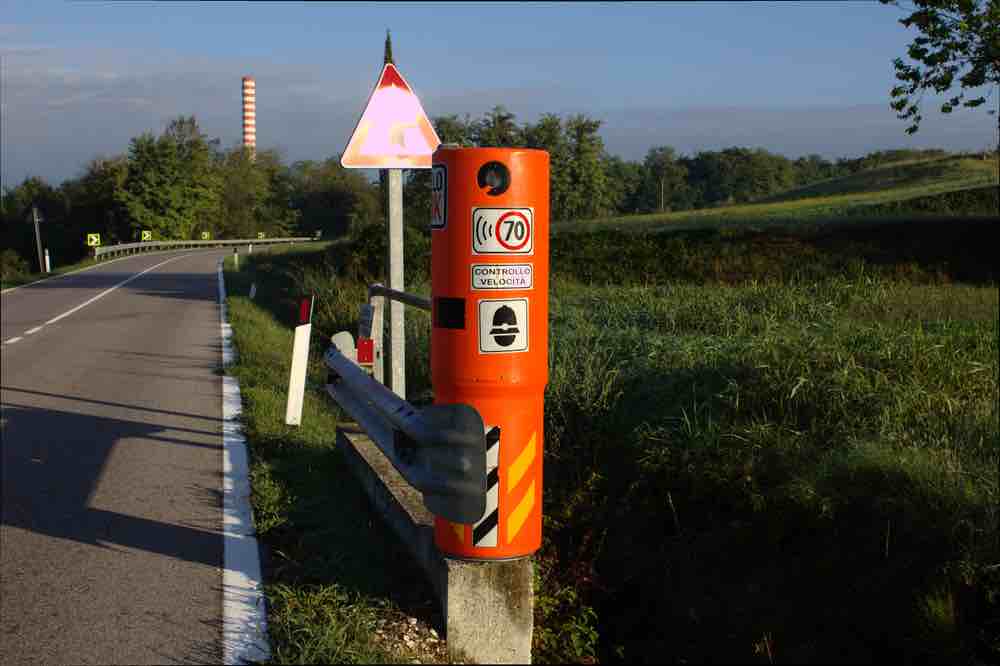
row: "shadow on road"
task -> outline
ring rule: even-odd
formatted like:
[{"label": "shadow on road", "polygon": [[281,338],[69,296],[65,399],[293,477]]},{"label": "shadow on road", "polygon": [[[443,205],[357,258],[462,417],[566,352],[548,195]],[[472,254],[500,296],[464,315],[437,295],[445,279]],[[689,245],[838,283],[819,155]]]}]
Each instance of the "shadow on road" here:
[{"label": "shadow on road", "polygon": [[[217,525],[197,527],[172,524],[92,507],[91,502],[113,449],[120,442],[128,441],[128,446],[186,446],[221,450],[220,429],[198,430],[179,428],[150,421],[142,422],[26,406],[8,401],[5,397],[0,410],[2,497],[0,516],[2,524],[54,537],[111,549],[137,549],[216,567],[222,566],[222,536]],[[124,501],[142,510],[142,495],[174,494],[179,505],[211,503],[221,509],[221,493],[213,492],[219,479],[207,479],[204,487],[177,487],[165,472],[160,485],[138,489],[137,496]],[[205,444],[206,436],[218,438],[219,444]],[[152,413],[163,410],[135,408]],[[4,388],[5,393],[19,390]],[[99,404],[103,401],[81,400]]]},{"label": "shadow on road", "polygon": [[[66,400],[70,402],[78,402],[115,407],[121,407],[133,410],[179,417],[204,420],[214,423],[222,423],[219,419],[190,413],[167,410],[138,405],[79,397],[8,386],[0,386],[0,390]],[[92,417],[81,415],[81,418],[90,418]],[[3,401],[2,406],[6,407],[7,403]],[[208,433],[208,431],[190,431],[194,432],[203,432]]]}]

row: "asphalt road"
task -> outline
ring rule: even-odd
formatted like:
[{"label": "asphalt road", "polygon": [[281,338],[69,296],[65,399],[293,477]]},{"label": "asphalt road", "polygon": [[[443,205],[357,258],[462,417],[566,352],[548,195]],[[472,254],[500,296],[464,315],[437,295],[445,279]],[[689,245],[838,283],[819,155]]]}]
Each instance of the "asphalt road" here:
[{"label": "asphalt road", "polygon": [[0,295],[0,454],[0,664],[49,663],[219,663],[222,659],[222,428],[217,261],[226,251],[201,251],[137,256]]}]

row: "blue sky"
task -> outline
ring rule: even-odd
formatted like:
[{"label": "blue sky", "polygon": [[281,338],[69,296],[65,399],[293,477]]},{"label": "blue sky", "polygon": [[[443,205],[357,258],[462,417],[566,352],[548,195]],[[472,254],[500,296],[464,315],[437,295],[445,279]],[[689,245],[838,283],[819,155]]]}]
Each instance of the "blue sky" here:
[{"label": "blue sky", "polygon": [[5,65],[2,150],[4,183],[17,182],[30,173],[54,182],[77,175],[91,156],[125,152],[130,138],[146,130],[158,132],[177,114],[195,114],[208,134],[234,146],[240,136],[240,76],[251,73],[257,80],[259,148],[278,147],[288,160],[323,159],[341,152],[379,72],[385,28],[391,28],[397,64],[418,93],[428,114],[469,113],[474,117],[501,103],[525,122],[545,113],[586,113],[605,121],[601,131],[608,152],[637,160],[653,145],[672,145],[685,153],[734,145],[757,146],[792,156],[816,152],[828,157],[851,156],[881,148],[918,146],[981,150],[995,140],[992,120],[980,109],[941,117],[928,105],[922,132],[909,138],[888,106],[888,91],[894,84],[892,59],[902,54],[914,34],[897,23],[901,11],[875,2],[455,3],[115,3],[0,0],[0,49]]}]

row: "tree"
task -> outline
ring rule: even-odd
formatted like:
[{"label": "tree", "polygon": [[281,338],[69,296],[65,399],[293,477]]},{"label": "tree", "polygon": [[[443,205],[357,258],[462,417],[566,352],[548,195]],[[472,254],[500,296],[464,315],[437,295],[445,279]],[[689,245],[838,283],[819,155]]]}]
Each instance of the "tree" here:
[{"label": "tree", "polygon": [[382,208],[378,194],[378,187],[371,185],[359,171],[346,169],[340,165],[338,155],[322,162],[302,161],[293,164],[290,171],[289,192],[292,206],[301,216],[300,228],[308,234],[321,229],[325,238],[343,235],[356,228],[382,222]]},{"label": "tree", "polygon": [[514,114],[509,112],[504,106],[496,106],[480,120],[473,124],[472,131],[475,143],[480,147],[513,147],[522,145],[523,139],[521,130],[516,123]]},{"label": "tree", "polygon": [[49,230],[52,226],[61,224],[65,217],[66,207],[65,194],[58,189],[54,188],[38,176],[26,177],[21,184],[6,191],[4,209],[0,231],[0,247],[13,250],[28,261],[29,265],[36,266],[36,250],[33,226],[29,222],[32,206],[36,205],[45,221],[43,228],[43,242],[48,242]]},{"label": "tree", "polygon": [[219,230],[222,234],[231,238],[253,238],[258,230],[258,219],[267,194],[268,182],[263,169],[258,168],[249,151],[241,146],[229,151],[223,156],[218,165],[221,180]]},{"label": "tree", "polygon": [[264,196],[257,209],[257,218],[258,230],[263,231],[274,237],[298,233],[301,217],[300,213],[293,208],[294,184],[290,169],[284,165],[280,156],[275,150],[264,150],[256,153],[254,164],[256,168],[262,175],[265,183]]},{"label": "tree", "polygon": [[557,115],[549,113],[543,115],[536,124],[527,124],[523,131],[524,140],[527,147],[548,151],[550,158],[550,216],[552,220],[563,220],[567,218],[565,206],[567,192],[569,188],[569,166],[570,159],[569,148],[562,121]]},{"label": "tree", "polygon": [[[901,57],[894,60],[896,77],[900,83],[889,92],[892,98],[891,108],[898,112],[899,119],[912,121],[906,131],[909,135],[918,131],[921,120],[920,105],[924,92],[947,93],[958,83],[960,90],[941,104],[942,113],[950,113],[956,106],[977,107],[985,103],[985,94],[967,100],[965,93],[985,85],[1000,86],[1000,4],[995,0],[911,0],[911,13],[898,22],[906,27],[915,27],[920,33],[908,47],[907,54],[917,64],[907,64]],[[898,0],[879,0],[884,4],[900,7]]]},{"label": "tree", "polygon": [[678,162],[675,149],[668,146],[649,148],[643,163],[645,175],[642,186],[641,201],[643,211],[665,211],[684,207],[687,171],[683,164]]},{"label": "tree", "polygon": [[612,214],[630,214],[639,212],[641,208],[641,201],[640,197],[645,173],[642,164],[632,161],[626,161],[617,156],[604,155],[602,159],[607,182],[608,211]]},{"label": "tree", "polygon": [[568,117],[565,123],[565,132],[567,139],[569,159],[567,165],[568,181],[561,207],[564,219],[586,219],[599,217],[605,213],[603,206],[606,199],[606,178],[601,159],[604,150],[603,141],[597,133],[602,121],[589,118],[582,113]]},{"label": "tree", "polygon": [[120,202],[120,195],[128,174],[128,161],[126,156],[118,155],[109,158],[101,156],[90,160],[77,178],[66,181],[60,186],[67,203],[67,215],[58,240],[52,233],[47,244],[52,248],[54,261],[66,262],[73,261],[86,255],[86,248],[83,243],[86,233],[101,233],[102,243],[111,244],[138,240],[131,229],[127,214]]},{"label": "tree", "polygon": [[455,114],[432,118],[432,123],[439,138],[442,143],[455,143],[468,148],[474,144],[473,137],[472,123],[469,118],[468,114],[461,118]]},{"label": "tree", "polygon": [[192,116],[175,119],[158,139],[148,132],[133,139],[130,144],[128,176],[118,198],[127,212],[133,232],[143,229],[152,230],[157,237],[165,239],[189,239],[195,237],[198,231],[214,231],[218,224],[221,185],[220,176],[214,160],[217,141],[209,141],[199,128],[196,119]]}]

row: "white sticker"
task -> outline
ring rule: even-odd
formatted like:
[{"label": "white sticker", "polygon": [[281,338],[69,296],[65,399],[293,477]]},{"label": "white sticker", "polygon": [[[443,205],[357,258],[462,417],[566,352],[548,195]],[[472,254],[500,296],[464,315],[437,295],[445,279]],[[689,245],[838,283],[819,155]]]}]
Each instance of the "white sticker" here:
[{"label": "white sticker", "polygon": [[474,254],[533,254],[533,208],[472,208],[472,248]]},{"label": "white sticker", "polygon": [[471,268],[471,289],[476,290],[525,290],[533,288],[533,264],[473,264]]},{"label": "white sticker", "polygon": [[528,351],[528,298],[520,299],[499,299],[479,300],[478,308],[479,351],[484,354],[522,352]]},{"label": "white sticker", "polygon": [[432,165],[431,176],[431,218],[430,227],[432,230],[445,228],[447,221],[447,165],[439,164]]}]

